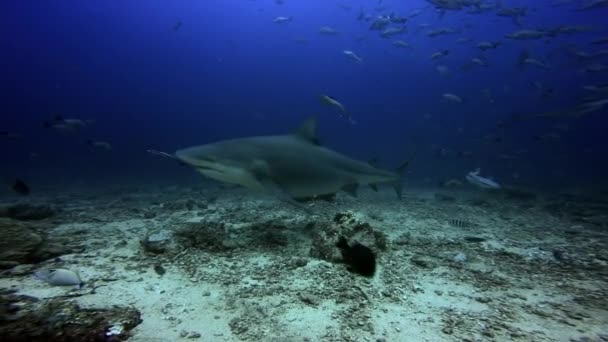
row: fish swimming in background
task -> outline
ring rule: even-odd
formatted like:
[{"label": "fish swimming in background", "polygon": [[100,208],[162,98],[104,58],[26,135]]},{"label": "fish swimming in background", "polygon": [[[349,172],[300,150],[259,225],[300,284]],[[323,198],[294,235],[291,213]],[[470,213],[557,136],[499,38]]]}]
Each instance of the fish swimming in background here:
[{"label": "fish swimming in background", "polygon": [[376,269],[376,257],[373,251],[368,247],[357,242],[355,242],[351,245],[349,245],[347,239],[341,235],[336,245],[341,251],[343,262],[347,264],[349,272],[357,273],[366,277],[373,277]]},{"label": "fish swimming in background", "polygon": [[530,57],[526,58],[522,61],[523,65],[529,65],[538,67],[544,69],[548,69],[549,67],[547,64],[539,60],[534,58],[533,58]]},{"label": "fish swimming in background", "polygon": [[601,38],[599,38],[594,40],[589,44],[597,45],[608,44],[608,37],[603,37]]},{"label": "fish swimming in background", "polygon": [[178,31],[181,27],[183,23],[179,20],[174,24],[173,28],[172,26],[173,31]]},{"label": "fish swimming in background", "polygon": [[53,128],[60,131],[75,131],[88,126],[92,121],[90,120],[85,121],[80,119],[65,119],[60,115],[56,115],[53,120],[44,122],[43,126],[46,128]]},{"label": "fish swimming in background", "polygon": [[293,134],[269,136],[257,136],[225,140],[214,143],[182,149],[175,152],[176,158],[193,167],[203,175],[222,182],[240,185],[249,189],[270,193],[290,203],[294,200],[311,198],[333,194],[343,190],[355,195],[358,185],[383,184],[391,184],[401,199],[401,179],[409,163],[409,160],[401,165],[396,172],[385,171],[372,166],[365,162],[352,159],[320,145],[317,136],[316,120],[310,117]]},{"label": "fish swimming in background", "polygon": [[479,175],[480,171],[480,167],[475,170],[468,173],[465,178],[468,182],[478,187],[486,189],[492,189],[496,190],[501,188],[500,184],[489,178],[484,178]]},{"label": "fish swimming in background", "polygon": [[47,269],[34,272],[34,276],[38,279],[46,282],[52,285],[57,286],[73,286],[77,285],[81,288],[84,284],[77,272],[66,269],[57,268],[59,269]]},{"label": "fish swimming in background", "polygon": [[546,32],[537,30],[520,30],[509,34],[505,35],[506,38],[518,40],[533,40],[542,38],[546,36]]},{"label": "fish swimming in background", "polygon": [[608,0],[593,0],[578,8],[577,7],[577,11],[582,11],[596,9],[604,8],[608,7]]},{"label": "fish swimming in background", "polygon": [[289,16],[290,17],[284,16],[278,16],[273,19],[273,23],[279,23],[277,24],[287,23],[291,22],[293,17]]},{"label": "fish swimming in background", "polygon": [[452,75],[450,70],[447,66],[443,65],[437,65],[435,69],[441,76],[446,77],[451,77],[451,75]]},{"label": "fish swimming in background", "polygon": [[350,123],[354,124],[355,123],[352,118],[351,114],[347,111],[344,105],[334,98],[328,95],[319,95],[319,100],[321,104],[331,106],[336,108],[340,110],[342,114],[342,115],[346,117]]},{"label": "fish swimming in background", "polygon": [[514,24],[518,26],[522,26],[521,19],[522,17],[526,16],[527,10],[527,8],[521,7],[515,7],[513,8],[500,8],[496,13],[497,16],[508,17],[512,18]]},{"label": "fish swimming in background", "polygon": [[447,50],[441,50],[443,51],[439,51],[432,54],[430,58],[434,60],[435,59],[443,57],[448,55],[449,53],[449,51]]},{"label": "fish swimming in background", "polygon": [[18,140],[22,139],[22,135],[21,134],[7,131],[0,131],[0,136],[4,137],[9,140]]},{"label": "fish swimming in background", "polygon": [[370,30],[384,30],[391,22],[390,17],[386,16],[379,16],[374,20],[370,26]]},{"label": "fish swimming in background", "polygon": [[461,97],[451,93],[444,93],[442,96],[445,101],[453,103],[463,103],[464,101]]},{"label": "fish swimming in background", "polygon": [[393,46],[399,48],[410,48],[411,50],[412,46],[410,44],[402,40],[396,40],[392,42],[392,44]]},{"label": "fish swimming in background", "polygon": [[323,35],[337,35],[338,33],[334,28],[327,26],[323,26],[319,28],[319,33]]},{"label": "fish swimming in background", "polygon": [[28,185],[22,180],[21,179],[17,179],[11,184],[11,189],[15,192],[21,195],[26,196],[30,194],[30,189]]},{"label": "fish swimming in background", "polygon": [[107,151],[112,150],[112,147],[110,143],[103,141],[101,141],[87,140],[87,145],[91,146],[92,147],[103,149]]},{"label": "fish swimming in background", "polygon": [[501,46],[501,42],[495,41],[497,42],[484,41],[479,43],[478,42],[477,48],[478,48],[483,51],[486,51],[492,49],[496,49],[500,44]]},{"label": "fish swimming in background", "polygon": [[591,92],[606,94],[608,95],[608,84],[603,84],[599,85],[586,85],[582,87],[584,89]]},{"label": "fish swimming in background", "polygon": [[363,59],[354,52],[350,50],[344,50],[343,53],[345,55],[350,59],[355,62],[358,63],[362,63],[363,61]]},{"label": "fish swimming in background", "polygon": [[385,38],[389,38],[393,36],[402,34],[403,33],[407,32],[407,28],[404,26],[400,27],[391,27],[386,29],[381,33],[381,37]]},{"label": "fish swimming in background", "polygon": [[457,33],[458,31],[454,29],[450,28],[442,28],[433,30],[427,32],[426,35],[430,37],[435,37],[437,36],[450,34]]}]

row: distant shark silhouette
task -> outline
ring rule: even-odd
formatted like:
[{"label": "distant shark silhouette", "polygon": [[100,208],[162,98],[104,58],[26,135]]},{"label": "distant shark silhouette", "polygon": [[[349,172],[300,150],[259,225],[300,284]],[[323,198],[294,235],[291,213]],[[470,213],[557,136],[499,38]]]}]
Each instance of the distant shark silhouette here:
[{"label": "distant shark silhouette", "polygon": [[294,133],[286,135],[247,137],[221,141],[214,143],[187,148],[176,151],[175,156],[179,161],[192,166],[202,174],[210,178],[223,182],[241,185],[249,189],[273,193],[283,199],[294,200],[306,199],[330,195],[343,190],[355,196],[358,185],[369,185],[373,188],[380,183],[391,183],[401,200],[402,186],[401,178],[410,160],[404,163],[394,172],[378,169],[367,163],[352,159],[320,145],[316,135],[317,127],[315,118],[310,117]]}]

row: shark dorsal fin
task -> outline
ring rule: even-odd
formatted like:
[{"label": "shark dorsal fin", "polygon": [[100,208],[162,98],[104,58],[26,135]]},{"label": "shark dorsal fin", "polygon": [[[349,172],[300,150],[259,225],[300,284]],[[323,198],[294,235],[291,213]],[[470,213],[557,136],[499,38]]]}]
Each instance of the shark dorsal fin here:
[{"label": "shark dorsal fin", "polygon": [[295,130],[293,134],[299,138],[309,142],[316,145],[320,145],[317,135],[317,126],[315,117],[309,117]]}]

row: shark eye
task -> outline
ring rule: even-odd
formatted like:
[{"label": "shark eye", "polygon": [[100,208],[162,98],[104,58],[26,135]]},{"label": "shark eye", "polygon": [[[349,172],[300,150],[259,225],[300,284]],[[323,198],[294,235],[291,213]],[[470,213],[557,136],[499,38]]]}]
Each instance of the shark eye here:
[{"label": "shark eye", "polygon": [[212,156],[209,156],[202,158],[203,161],[208,162],[216,162],[217,160],[217,158]]}]

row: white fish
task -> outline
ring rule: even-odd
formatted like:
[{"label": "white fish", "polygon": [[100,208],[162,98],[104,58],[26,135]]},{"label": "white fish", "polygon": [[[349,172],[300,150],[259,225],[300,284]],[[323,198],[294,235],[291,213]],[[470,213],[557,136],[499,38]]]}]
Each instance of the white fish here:
[{"label": "white fish", "polygon": [[479,175],[480,171],[480,168],[478,168],[474,171],[472,171],[467,174],[465,178],[470,183],[481,188],[488,189],[499,189],[502,187],[498,183],[491,179],[482,177]]},{"label": "white fish", "polygon": [[107,150],[112,150],[112,147],[110,143],[103,141],[98,141],[88,140],[87,143],[89,145],[93,147],[94,147]]},{"label": "white fish", "polygon": [[476,57],[475,57],[471,59],[471,63],[473,63],[477,65],[485,67],[488,66],[488,63],[484,60],[480,58]]},{"label": "white fish", "polygon": [[446,101],[454,103],[462,103],[464,102],[462,98],[454,94],[450,93],[444,93],[442,96]]},{"label": "white fish", "polygon": [[412,48],[412,46],[406,42],[402,40],[397,40],[392,42],[392,45],[399,48]]},{"label": "white fish", "polygon": [[497,48],[501,43],[500,42],[496,42],[484,41],[485,42],[481,42],[476,46],[480,49],[484,51]]},{"label": "white fish", "polygon": [[542,38],[546,36],[546,32],[537,30],[520,30],[506,35],[505,37],[510,39],[523,40],[529,40],[538,39]]},{"label": "white fish", "polygon": [[548,65],[541,61],[533,58],[527,58],[523,60],[523,63],[527,65],[531,65],[542,68],[547,69],[549,68]]},{"label": "white fish", "polygon": [[600,63],[594,63],[587,66],[582,70],[585,72],[591,73],[595,73],[602,72],[608,70],[608,66],[605,65]]},{"label": "white fish", "polygon": [[595,9],[598,9],[608,7],[608,0],[594,0],[578,8],[577,10],[580,11]]},{"label": "white fish", "polygon": [[389,38],[389,37],[401,34],[407,31],[405,26],[397,28],[398,27],[393,27],[385,29],[381,34],[381,37],[385,38]]},{"label": "white fish", "polygon": [[322,26],[324,27],[320,27],[319,32],[320,34],[327,35],[337,35],[338,33],[334,28],[327,26]]},{"label": "white fish", "polygon": [[436,68],[437,71],[441,76],[446,77],[450,77],[451,75],[451,73],[448,67],[444,65],[437,65]]},{"label": "white fish", "polygon": [[344,55],[345,55],[355,62],[360,63],[364,62],[363,61],[363,59],[354,52],[350,50],[345,50],[343,51]]},{"label": "white fish", "polygon": [[444,50],[436,52],[431,55],[431,59],[436,59],[442,57],[447,56],[449,52],[448,50]]},{"label": "white fish", "polygon": [[473,41],[473,39],[468,37],[464,37],[457,39],[456,43],[467,43]]},{"label": "white fish", "polygon": [[583,86],[584,89],[593,92],[600,93],[604,93],[608,94],[608,84],[604,85],[589,85]]},{"label": "white fish", "polygon": [[52,285],[59,286],[70,286],[79,285],[81,288],[84,284],[77,272],[65,269],[59,269],[47,269],[34,272],[35,277]]},{"label": "white fish", "polygon": [[292,21],[292,17],[290,15],[289,17],[283,16],[278,16],[273,19],[273,23],[279,23],[279,24],[283,23],[287,23]]}]

